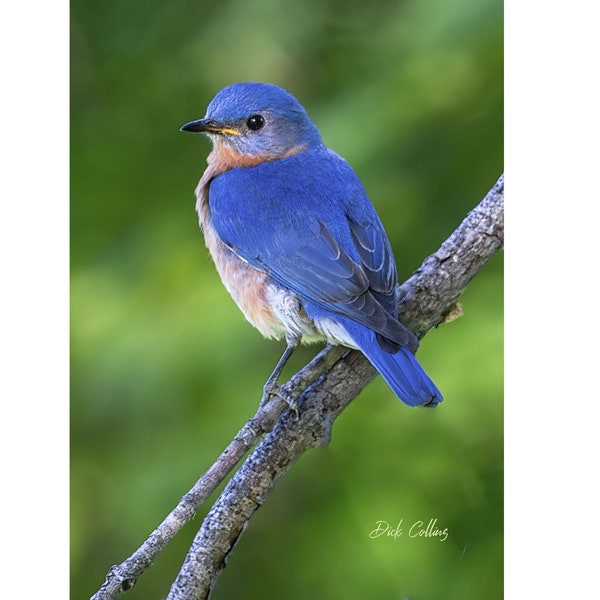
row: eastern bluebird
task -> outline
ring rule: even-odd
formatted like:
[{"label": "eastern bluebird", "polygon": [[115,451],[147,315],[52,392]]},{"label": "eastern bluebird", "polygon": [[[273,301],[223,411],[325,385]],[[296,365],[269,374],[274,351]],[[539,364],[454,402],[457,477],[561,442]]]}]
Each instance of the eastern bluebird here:
[{"label": "eastern bluebird", "polygon": [[397,272],[394,257],[385,230],[357,175],[348,163],[323,144],[319,131],[296,98],[278,86],[261,83],[237,83],[222,89],[208,105],[206,117],[183,125],[180,130],[207,134],[214,146],[207,159],[208,165],[196,189],[196,207],[207,246],[223,283],[245,316],[267,338],[286,339],[287,347],[265,387],[266,396],[277,393],[277,379],[287,359],[300,342],[323,341],[361,350],[396,394],[407,406],[435,405],[442,401],[442,395],[414,357],[419,344],[416,336],[398,321]]}]

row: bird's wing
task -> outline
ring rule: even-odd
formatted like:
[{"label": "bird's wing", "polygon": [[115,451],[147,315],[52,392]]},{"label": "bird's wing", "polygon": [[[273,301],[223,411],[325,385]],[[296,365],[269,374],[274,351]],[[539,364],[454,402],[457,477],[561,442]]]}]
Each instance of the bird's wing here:
[{"label": "bird's wing", "polygon": [[331,156],[327,155],[313,164],[303,154],[287,159],[249,168],[232,170],[216,178],[211,184],[209,196],[212,221],[221,239],[241,258],[256,268],[268,273],[277,281],[307,299],[328,310],[342,314],[364,325],[397,344],[414,347],[416,341],[413,335],[397,321],[397,303],[395,295],[397,276],[393,253],[380,221],[357,177],[347,164],[335,155],[334,168],[326,168]]}]

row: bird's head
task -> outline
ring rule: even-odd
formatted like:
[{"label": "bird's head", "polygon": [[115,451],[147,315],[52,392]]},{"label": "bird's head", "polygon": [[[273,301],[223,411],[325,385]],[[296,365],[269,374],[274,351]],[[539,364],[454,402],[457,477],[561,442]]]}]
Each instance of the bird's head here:
[{"label": "bird's head", "polygon": [[261,83],[236,83],[221,90],[209,104],[204,118],[187,123],[180,128],[184,131],[204,133],[210,137],[216,150],[222,145],[230,152],[250,157],[259,155],[265,159],[274,159],[289,155],[301,150],[317,146],[322,143],[318,130],[312,122],[303,107],[294,96],[276,85]]}]

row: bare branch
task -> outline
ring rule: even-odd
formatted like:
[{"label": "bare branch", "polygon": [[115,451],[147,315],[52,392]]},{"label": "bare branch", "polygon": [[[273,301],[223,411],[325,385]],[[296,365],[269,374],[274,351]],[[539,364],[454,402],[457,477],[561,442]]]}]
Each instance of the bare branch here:
[{"label": "bare branch", "polygon": [[[256,509],[262,504],[277,481],[307,449],[328,443],[333,421],[375,376],[376,372],[360,352],[337,347],[327,347],[283,386],[288,395],[298,402],[299,415],[285,411],[288,405],[276,398],[261,406],[255,416],[248,421],[217,460],[135,553],[122,563],[111,568],[103,585],[91,600],[107,600],[116,598],[132,587],[139,576],[167,544],[193,516],[198,508],[263,434],[270,432],[254,450],[228,484],[202,524],[167,600],[194,600],[207,598],[230,552]],[[399,289],[401,301],[400,319],[420,337],[448,318],[458,298],[476,273],[503,244],[503,214],[504,180],[502,175],[489,193],[469,214],[455,231]]]},{"label": "bare branch", "polygon": [[476,274],[496,251],[503,247],[504,239],[504,177],[503,173],[481,202],[469,213],[458,227],[435,253],[426,258],[421,266],[400,288],[400,319],[420,338],[432,328],[445,321],[448,313],[455,305],[456,301]]}]

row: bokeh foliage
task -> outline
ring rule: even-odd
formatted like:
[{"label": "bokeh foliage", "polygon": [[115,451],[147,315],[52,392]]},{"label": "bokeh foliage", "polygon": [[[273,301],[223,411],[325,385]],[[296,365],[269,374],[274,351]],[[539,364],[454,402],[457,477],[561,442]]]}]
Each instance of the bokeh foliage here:
[{"label": "bokeh foliage", "polygon": [[[502,172],[503,87],[502,4],[499,0],[316,1],[156,1],[76,0],[72,1],[71,170],[71,430],[72,598],[88,598],[99,586],[109,566],[129,555],[206,469],[256,407],[262,385],[283,346],[263,340],[246,322],[222,287],[207,256],[194,211],[193,189],[205,166],[209,141],[177,131],[181,124],[200,116],[216,91],[233,81],[256,80],[277,83],[297,95],[330,145],[357,170],[388,231],[403,280],[447,237]],[[436,600],[502,598],[503,346],[503,266],[500,254],[481,271],[462,298],[465,316],[428,334],[418,356],[447,399],[436,411],[410,410],[377,378],[337,421],[329,447],[309,452],[279,485],[243,535],[219,581],[213,598],[403,598]],[[164,598],[201,520],[202,511],[141,579],[130,598]],[[447,541],[407,537],[410,523],[433,518],[450,531]],[[397,524],[402,518],[406,532],[401,538],[368,539],[377,519]],[[290,372],[308,360],[317,349],[308,347],[293,358]]]}]

